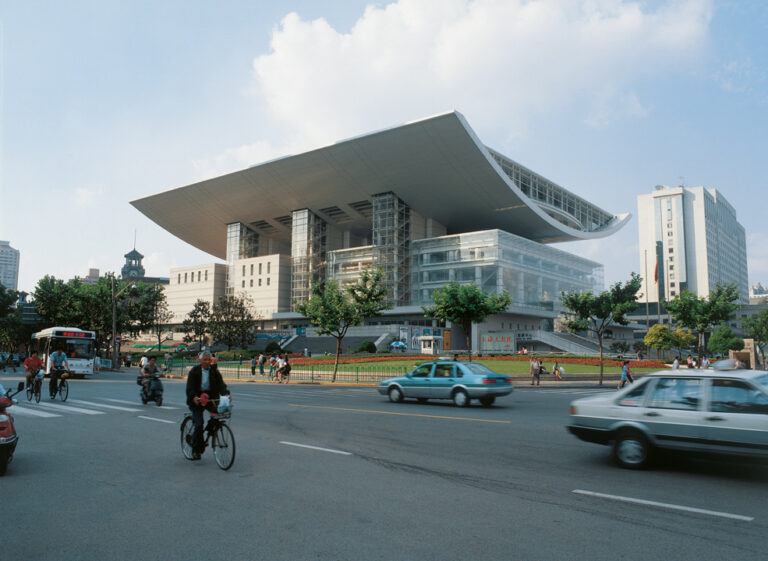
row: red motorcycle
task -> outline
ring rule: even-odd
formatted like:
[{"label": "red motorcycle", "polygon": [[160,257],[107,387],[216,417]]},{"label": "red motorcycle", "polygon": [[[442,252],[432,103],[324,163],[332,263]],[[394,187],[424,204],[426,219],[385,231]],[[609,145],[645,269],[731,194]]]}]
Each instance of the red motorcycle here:
[{"label": "red motorcycle", "polygon": [[18,436],[16,433],[12,416],[5,412],[7,408],[15,403],[12,397],[24,390],[24,382],[19,382],[18,387],[16,392],[6,391],[0,384],[0,476],[4,475],[8,464],[11,460],[18,441]]}]

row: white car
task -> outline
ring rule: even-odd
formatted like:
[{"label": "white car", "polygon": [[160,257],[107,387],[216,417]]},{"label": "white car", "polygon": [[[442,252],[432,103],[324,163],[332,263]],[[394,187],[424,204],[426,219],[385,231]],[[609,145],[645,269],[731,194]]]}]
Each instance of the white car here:
[{"label": "white car", "polygon": [[639,469],[647,466],[657,449],[729,455],[739,457],[768,458],[768,372],[747,370],[716,370],[682,370],[655,372],[617,392],[575,400],[570,405],[571,422],[567,429],[581,440],[612,446],[614,458],[621,467]]}]

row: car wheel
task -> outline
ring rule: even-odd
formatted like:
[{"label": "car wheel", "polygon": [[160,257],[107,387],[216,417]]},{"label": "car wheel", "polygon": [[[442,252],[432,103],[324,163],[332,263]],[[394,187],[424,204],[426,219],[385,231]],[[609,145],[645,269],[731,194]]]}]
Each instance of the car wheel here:
[{"label": "car wheel", "polygon": [[651,447],[646,437],[637,431],[631,430],[620,432],[617,436],[613,448],[613,456],[618,465],[624,468],[631,469],[644,469],[649,465],[651,457]]},{"label": "car wheel", "polygon": [[455,405],[459,407],[467,407],[470,403],[470,399],[468,395],[465,391],[461,389],[457,389],[453,394],[452,398]]},{"label": "car wheel", "polygon": [[483,406],[487,407],[490,407],[495,401],[495,396],[484,396],[478,399]]},{"label": "car wheel", "polygon": [[404,397],[402,392],[400,388],[396,386],[390,387],[388,392],[389,400],[394,403],[399,403],[403,401]]}]

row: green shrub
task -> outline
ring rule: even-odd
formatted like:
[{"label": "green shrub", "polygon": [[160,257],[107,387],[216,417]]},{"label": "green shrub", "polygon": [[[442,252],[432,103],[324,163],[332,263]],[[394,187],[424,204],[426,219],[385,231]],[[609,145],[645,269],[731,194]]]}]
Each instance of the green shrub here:
[{"label": "green shrub", "polygon": [[281,353],[282,351],[281,347],[277,341],[270,341],[267,345],[264,352],[267,354],[277,353]]},{"label": "green shrub", "polygon": [[375,344],[371,341],[365,340],[360,345],[357,350],[357,352],[362,353],[376,353],[377,351]]}]

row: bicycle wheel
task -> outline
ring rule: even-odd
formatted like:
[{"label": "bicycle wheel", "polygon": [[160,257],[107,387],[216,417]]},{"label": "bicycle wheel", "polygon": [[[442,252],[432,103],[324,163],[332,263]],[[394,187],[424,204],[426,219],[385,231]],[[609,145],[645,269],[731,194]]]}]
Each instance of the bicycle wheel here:
[{"label": "bicycle wheel", "polygon": [[66,400],[68,396],[69,388],[68,383],[65,379],[61,379],[59,383],[59,396],[62,402],[66,401]]},{"label": "bicycle wheel", "polygon": [[193,450],[192,441],[194,430],[194,424],[191,416],[187,416],[183,421],[180,428],[181,438],[181,447],[182,453],[187,460],[191,460],[193,456]]},{"label": "bicycle wheel", "polygon": [[225,423],[220,423],[216,431],[213,436],[212,443],[215,459],[219,467],[223,470],[228,470],[233,464],[235,457],[235,442],[233,434],[230,428]]},{"label": "bicycle wheel", "polygon": [[36,381],[34,387],[34,391],[35,403],[39,403],[41,398],[41,394],[42,382],[38,381]]}]

